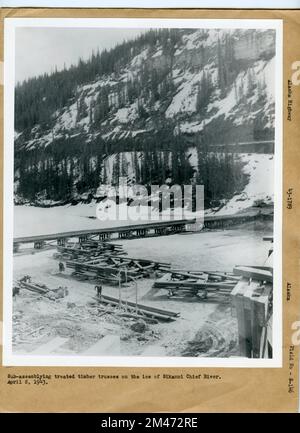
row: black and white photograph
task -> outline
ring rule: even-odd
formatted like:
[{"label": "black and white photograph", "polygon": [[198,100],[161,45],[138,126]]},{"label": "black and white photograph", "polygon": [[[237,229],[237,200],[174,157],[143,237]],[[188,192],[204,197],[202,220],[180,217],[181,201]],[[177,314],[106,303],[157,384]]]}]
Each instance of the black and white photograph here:
[{"label": "black and white photograph", "polygon": [[24,18],[6,20],[7,39],[5,65],[15,74],[5,75],[5,143],[4,220],[5,226],[4,361],[7,365],[234,366],[238,367],[279,366],[281,361],[281,168],[282,161],[281,92],[282,47],[280,23],[275,20],[49,19],[33,20]]}]

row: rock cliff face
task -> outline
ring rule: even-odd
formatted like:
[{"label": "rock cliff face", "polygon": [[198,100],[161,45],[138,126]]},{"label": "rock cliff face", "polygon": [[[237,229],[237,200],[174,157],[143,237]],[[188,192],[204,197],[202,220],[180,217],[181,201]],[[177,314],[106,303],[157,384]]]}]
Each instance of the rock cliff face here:
[{"label": "rock cliff face", "polygon": [[114,155],[126,152],[147,152],[151,146],[158,152],[172,151],[173,142],[180,142],[188,152],[191,146],[209,146],[274,140],[274,87],[275,32],[271,30],[241,30],[166,29],[158,31],[151,30],[133,41],[125,42],[108,52],[93,54],[88,62],[80,61],[76,67],[27,81],[16,87],[15,114],[16,188],[18,192],[24,181],[24,172],[42,172],[71,173],[70,190],[82,177],[81,163],[89,166],[89,172],[103,175],[107,159]]},{"label": "rock cliff face", "polygon": [[[176,122],[174,134],[179,127],[182,132],[194,134],[209,128],[211,121],[215,124],[217,119],[228,120],[231,127],[252,125],[252,139],[261,138],[254,136],[256,127],[258,135],[272,135],[274,126],[274,78],[275,33],[271,31],[237,30],[233,31],[221,30],[179,30],[174,44],[171,38],[161,41],[158,34],[155,44],[133,42],[133,46],[127,48],[130,52],[138,54],[126,56],[130,60],[122,65],[122,59],[115,59],[116,68],[109,74],[97,75],[97,68],[93,81],[78,85],[74,89],[66,105],[52,112],[48,122],[36,122],[24,135],[20,129],[16,130],[17,144],[21,143],[28,148],[50,144],[66,135],[87,134],[90,140],[100,135],[105,140],[132,137],[158,129],[157,123],[169,119]],[[22,104],[22,85],[16,91],[16,103]],[[40,95],[42,102],[47,105],[47,96]],[[71,70],[67,78],[72,79]],[[236,142],[240,138],[237,131]],[[36,87],[40,83],[36,79]],[[30,84],[24,83],[24,88]]]}]

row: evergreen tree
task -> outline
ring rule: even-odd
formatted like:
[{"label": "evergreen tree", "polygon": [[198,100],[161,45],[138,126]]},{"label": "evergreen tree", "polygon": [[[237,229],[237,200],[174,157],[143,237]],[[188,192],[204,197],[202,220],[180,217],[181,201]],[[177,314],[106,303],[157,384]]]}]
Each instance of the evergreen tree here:
[{"label": "evergreen tree", "polygon": [[113,164],[112,179],[112,184],[114,185],[118,185],[120,176],[120,153],[117,153],[115,156]]},{"label": "evergreen tree", "polygon": [[87,108],[87,104],[86,106],[84,95],[80,95],[82,96],[77,100],[77,119],[76,117],[77,122],[86,117],[87,117],[88,113]]},{"label": "evergreen tree", "polygon": [[204,113],[206,109],[210,99],[211,93],[212,95],[213,88],[211,80],[208,74],[204,71],[203,72],[198,88],[196,104],[196,108],[197,110],[200,114]]}]

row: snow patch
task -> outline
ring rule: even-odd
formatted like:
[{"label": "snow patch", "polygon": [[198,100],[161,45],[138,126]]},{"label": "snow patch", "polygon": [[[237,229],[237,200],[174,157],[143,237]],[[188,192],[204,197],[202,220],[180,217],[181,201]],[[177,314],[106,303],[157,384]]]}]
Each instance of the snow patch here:
[{"label": "snow patch", "polygon": [[195,90],[195,86],[199,83],[203,74],[203,70],[194,74],[189,73],[191,72],[186,72],[183,77],[183,85],[179,89],[178,93],[174,97],[165,114],[166,118],[172,118],[177,114],[181,112],[192,113],[196,111],[196,107],[197,93]]},{"label": "snow patch", "polygon": [[267,204],[272,204],[274,201],[274,159],[272,155],[268,154],[241,154],[241,160],[246,164],[244,167],[244,173],[249,175],[249,181],[242,193],[235,196],[221,209],[216,213],[220,215],[225,215],[234,214],[254,205],[258,201],[262,201]]},{"label": "snow patch", "polygon": [[141,53],[135,56],[131,62],[131,65],[134,67],[140,67],[145,60],[147,59],[148,55],[148,49],[144,49]]},{"label": "snow patch", "polygon": [[162,49],[159,49],[152,57],[152,58],[156,58],[161,56],[162,54]]},{"label": "snow patch", "polygon": [[133,121],[137,119],[138,115],[138,113],[137,102],[134,102],[130,107],[126,107],[118,109],[116,113],[114,114],[114,118],[113,122],[119,122],[123,124],[126,124]]}]

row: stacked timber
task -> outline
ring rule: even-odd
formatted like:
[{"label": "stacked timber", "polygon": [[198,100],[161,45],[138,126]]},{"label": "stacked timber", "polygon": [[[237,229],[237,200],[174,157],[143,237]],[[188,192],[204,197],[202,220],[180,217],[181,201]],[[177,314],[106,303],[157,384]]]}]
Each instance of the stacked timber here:
[{"label": "stacked timber", "polygon": [[109,254],[104,254],[99,257],[91,257],[87,260],[70,260],[66,262],[66,267],[74,269],[73,275],[83,279],[94,279],[113,284],[123,283],[134,279],[150,277],[154,272],[160,272],[170,268],[170,264],[156,261],[149,259],[130,258],[126,256],[122,256]]},{"label": "stacked timber", "polygon": [[19,287],[36,293],[43,295],[47,294],[49,292],[49,288],[46,285],[37,283],[33,283],[30,281],[21,281],[20,279],[19,283]]},{"label": "stacked timber", "polygon": [[90,257],[98,257],[108,253],[112,255],[122,255],[126,254],[123,249],[122,245],[108,242],[100,241],[85,241],[85,242],[73,244],[68,244],[64,246],[58,246],[57,249],[58,253],[55,258],[64,259],[76,259]]},{"label": "stacked timber", "polygon": [[[35,293],[39,295],[42,295],[48,298],[53,300],[63,298],[68,295],[69,292],[67,288],[61,286],[57,288],[50,288],[44,284],[42,283],[32,282],[30,278],[26,278],[19,279],[17,286],[15,286],[19,289],[23,289],[28,290]],[[20,292],[18,290],[16,293]]]},{"label": "stacked timber", "polygon": [[265,266],[254,267],[252,266],[238,266],[234,269],[234,273],[242,277],[230,294],[233,313],[237,317],[238,327],[240,356],[255,358],[271,357],[272,347],[272,341],[270,329],[271,325],[272,309],[273,283],[272,269],[267,262]]},{"label": "stacked timber", "polygon": [[175,296],[179,297],[186,296],[197,296],[202,299],[212,298],[220,295],[229,297],[229,295],[239,278],[232,273],[228,273],[217,271],[193,271],[173,270],[169,270],[153,284],[153,288],[158,289],[163,289],[168,291],[169,296]]}]

